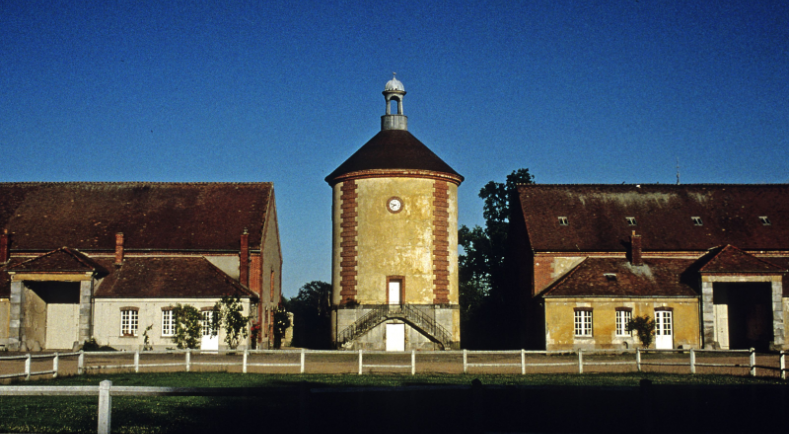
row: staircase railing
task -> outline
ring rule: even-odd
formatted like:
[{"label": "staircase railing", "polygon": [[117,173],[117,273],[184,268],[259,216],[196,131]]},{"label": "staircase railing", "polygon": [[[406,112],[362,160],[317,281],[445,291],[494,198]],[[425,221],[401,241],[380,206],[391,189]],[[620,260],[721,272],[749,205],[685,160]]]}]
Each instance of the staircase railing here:
[{"label": "staircase railing", "polygon": [[393,318],[397,318],[405,320],[423,332],[429,337],[439,342],[445,349],[450,347],[452,335],[432,318],[420,310],[410,305],[377,305],[375,306],[370,306],[370,311],[340,332],[337,337],[337,344],[342,345],[363,335],[379,324],[387,319]]}]

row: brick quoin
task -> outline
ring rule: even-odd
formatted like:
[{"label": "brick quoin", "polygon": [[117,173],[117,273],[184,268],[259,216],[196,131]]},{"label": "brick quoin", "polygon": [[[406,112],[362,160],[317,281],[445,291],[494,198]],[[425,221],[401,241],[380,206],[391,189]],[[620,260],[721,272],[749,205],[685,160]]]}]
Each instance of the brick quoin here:
[{"label": "brick quoin", "polygon": [[448,289],[449,263],[446,259],[449,257],[448,242],[449,233],[448,232],[449,220],[448,186],[447,181],[434,181],[433,203],[434,209],[433,208],[434,219],[433,226],[434,242],[433,259],[434,271],[434,286],[433,290],[434,294],[433,304],[449,304],[448,297],[449,293]]},{"label": "brick quoin", "polygon": [[341,304],[345,304],[350,301],[355,301],[356,291],[356,263],[357,252],[356,247],[358,244],[356,240],[357,234],[357,204],[356,199],[358,196],[356,192],[357,186],[354,179],[343,183],[340,188],[342,192],[341,197],[341,226],[342,230],[340,235],[342,240],[341,245],[342,249],[340,255],[343,259],[341,263],[341,270],[340,274],[342,278],[340,285]]}]

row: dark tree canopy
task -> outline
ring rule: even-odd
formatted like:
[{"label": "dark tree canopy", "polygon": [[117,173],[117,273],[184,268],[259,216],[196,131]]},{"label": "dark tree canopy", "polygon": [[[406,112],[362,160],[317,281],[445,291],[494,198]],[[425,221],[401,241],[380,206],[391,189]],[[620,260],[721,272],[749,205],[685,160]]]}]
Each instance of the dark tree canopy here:
[{"label": "dark tree canopy", "polygon": [[479,197],[483,199],[483,216],[485,220],[485,227],[475,226],[472,230],[464,225],[459,229],[459,244],[463,249],[463,254],[459,255],[459,266],[461,321],[461,334],[464,348],[496,348],[509,347],[516,344],[518,331],[516,305],[515,300],[507,300],[508,274],[506,268],[507,243],[510,216],[517,192],[516,185],[533,183],[533,177],[526,168],[521,168],[508,175],[504,183],[490,181],[480,190]]},{"label": "dark tree canopy", "polygon": [[297,295],[286,301],[285,306],[288,311],[293,313],[293,335],[292,346],[316,349],[330,348],[330,310],[331,284],[320,281],[312,281],[302,286]]}]

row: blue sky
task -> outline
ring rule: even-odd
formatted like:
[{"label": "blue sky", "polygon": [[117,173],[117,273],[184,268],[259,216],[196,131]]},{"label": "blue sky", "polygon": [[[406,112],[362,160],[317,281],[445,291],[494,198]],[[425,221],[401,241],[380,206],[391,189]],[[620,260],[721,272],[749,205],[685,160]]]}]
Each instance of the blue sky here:
[{"label": "blue sky", "polygon": [[378,132],[385,105],[381,91],[394,70],[407,89],[404,106],[412,133],[466,178],[459,191],[461,225],[483,224],[478,189],[520,167],[529,168],[538,183],[675,183],[678,158],[682,183],[787,183],[789,172],[789,1],[615,1],[377,2],[27,1],[0,1],[0,181],[274,181],[284,257],[283,290],[290,297],[308,280],[330,281],[331,193],[323,178]]}]

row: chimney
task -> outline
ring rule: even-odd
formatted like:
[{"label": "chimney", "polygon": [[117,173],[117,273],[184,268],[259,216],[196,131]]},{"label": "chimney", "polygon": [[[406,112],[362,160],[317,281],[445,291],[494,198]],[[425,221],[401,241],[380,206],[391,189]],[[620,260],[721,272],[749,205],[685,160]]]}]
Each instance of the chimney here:
[{"label": "chimney", "polygon": [[5,229],[0,237],[0,264],[8,262],[10,256],[9,253],[9,242],[8,238],[7,229]]},{"label": "chimney", "polygon": [[249,287],[249,239],[248,230],[245,228],[241,236],[240,241],[240,246],[239,279],[240,283],[245,286]]},{"label": "chimney", "polygon": [[118,266],[122,265],[124,258],[124,234],[121,232],[117,232],[115,238],[116,238],[115,257],[115,265]]},{"label": "chimney", "polygon": [[643,265],[642,256],[642,242],[641,235],[637,235],[635,231],[632,231],[631,238],[631,245],[630,260],[632,264],[638,266]]}]

